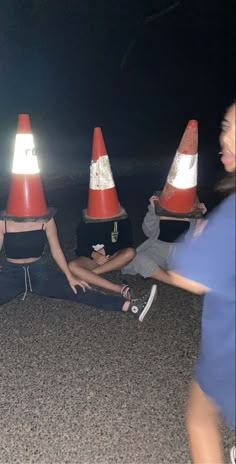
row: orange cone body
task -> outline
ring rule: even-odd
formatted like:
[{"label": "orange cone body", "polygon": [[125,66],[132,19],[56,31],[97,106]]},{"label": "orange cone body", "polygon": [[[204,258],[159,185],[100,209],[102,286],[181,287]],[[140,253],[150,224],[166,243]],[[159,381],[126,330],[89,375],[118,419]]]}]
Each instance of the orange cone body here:
[{"label": "orange cone body", "polygon": [[31,218],[46,217],[48,214],[48,209],[46,204],[38,165],[38,161],[34,151],[34,142],[30,122],[29,115],[25,114],[21,114],[18,118],[18,124],[16,138],[11,181],[9,194],[5,216],[13,218]]},{"label": "orange cone body", "polygon": [[12,177],[9,195],[7,205],[6,211],[9,216],[16,217],[33,217],[46,216],[48,212],[47,206],[45,201],[43,189],[40,177],[38,174],[24,175],[26,174],[14,174]]},{"label": "orange cone body", "polygon": [[92,158],[90,166],[90,181],[88,199],[88,207],[85,214],[87,219],[93,219],[97,220],[108,219],[124,215],[124,211],[119,202],[114,182],[109,160],[102,133],[101,128],[97,127],[94,129],[92,153]]},{"label": "orange cone body", "polygon": [[196,208],[197,188],[197,175],[198,153],[198,122],[195,120],[190,120],[188,123],[175,156],[168,175],[166,183],[159,199],[159,203],[160,207],[172,213],[183,214],[192,212]]}]

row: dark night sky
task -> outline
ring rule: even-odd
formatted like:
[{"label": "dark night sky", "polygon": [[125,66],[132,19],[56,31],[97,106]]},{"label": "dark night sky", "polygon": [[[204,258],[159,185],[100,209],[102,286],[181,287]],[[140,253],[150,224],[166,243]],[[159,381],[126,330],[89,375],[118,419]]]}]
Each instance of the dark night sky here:
[{"label": "dark night sky", "polygon": [[[235,60],[234,35],[235,11],[231,0],[183,0],[178,2],[159,0],[45,0],[6,0],[1,2],[0,31],[0,115],[1,119],[0,138],[0,162],[8,151],[12,135],[15,131],[17,114],[21,112],[30,113],[33,127],[40,140],[41,148],[50,151],[58,151],[61,157],[67,152],[77,151],[79,147],[90,152],[92,132],[94,125],[102,125],[109,151],[116,156],[135,156],[145,151],[151,154],[172,140],[175,145],[189,118],[199,118],[202,140],[211,145],[216,139],[221,115],[225,107],[235,96],[235,77],[233,66]],[[177,7],[155,20],[155,15],[176,3]],[[122,61],[130,43],[134,38],[134,44],[123,66]],[[149,17],[154,18],[149,23],[144,19]]]}]

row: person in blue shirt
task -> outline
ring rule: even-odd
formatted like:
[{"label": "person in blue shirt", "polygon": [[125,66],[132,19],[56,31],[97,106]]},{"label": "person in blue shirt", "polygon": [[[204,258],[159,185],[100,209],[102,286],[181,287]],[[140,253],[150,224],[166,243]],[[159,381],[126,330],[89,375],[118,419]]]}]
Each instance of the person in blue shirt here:
[{"label": "person in blue shirt", "polygon": [[[202,326],[200,350],[191,387],[186,421],[193,464],[223,464],[224,460],[219,428],[219,417],[223,417],[229,425],[235,428],[235,397],[236,393],[235,376],[235,281],[235,244],[236,240],[235,229],[235,172],[236,168],[235,147],[235,118],[236,106],[234,102],[227,111],[223,122],[220,140],[222,151],[221,159],[227,174],[220,188],[226,193],[226,197],[203,224],[202,228],[188,244],[176,254],[169,274],[172,284],[178,286],[195,293],[205,295],[202,318]],[[235,446],[230,454],[234,463]]]}]

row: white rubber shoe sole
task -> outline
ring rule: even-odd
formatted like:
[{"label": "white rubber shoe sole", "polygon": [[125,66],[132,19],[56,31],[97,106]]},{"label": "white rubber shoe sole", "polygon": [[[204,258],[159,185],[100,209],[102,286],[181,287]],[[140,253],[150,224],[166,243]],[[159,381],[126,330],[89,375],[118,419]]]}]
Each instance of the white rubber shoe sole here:
[{"label": "white rubber shoe sole", "polygon": [[152,284],[150,295],[146,304],[139,317],[139,321],[142,322],[145,317],[150,309],[152,305],[156,298],[157,294],[157,286],[155,283],[153,286]]},{"label": "white rubber shoe sole", "polygon": [[232,464],[236,464],[236,446],[233,446],[231,449],[230,454],[231,462]]}]

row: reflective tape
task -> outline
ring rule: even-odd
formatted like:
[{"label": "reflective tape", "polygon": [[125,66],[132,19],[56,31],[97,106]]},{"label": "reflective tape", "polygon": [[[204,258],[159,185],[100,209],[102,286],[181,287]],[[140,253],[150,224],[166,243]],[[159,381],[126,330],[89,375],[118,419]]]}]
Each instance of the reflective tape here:
[{"label": "reflective tape", "polygon": [[103,190],[112,188],[115,186],[109,160],[108,155],[103,155],[105,156],[101,156],[98,160],[94,161],[92,160],[90,167],[90,188],[94,190]]},{"label": "reflective tape", "polygon": [[35,154],[35,149],[34,142],[32,134],[17,134],[16,136],[13,162],[12,173],[15,174],[36,174],[40,172],[39,169],[37,157]]},{"label": "reflective tape", "polygon": [[177,152],[174,159],[172,164],[167,178],[167,182],[171,185],[176,188],[182,189],[186,189],[194,187],[197,185],[197,172],[198,158],[198,154],[192,155],[188,155]]}]

